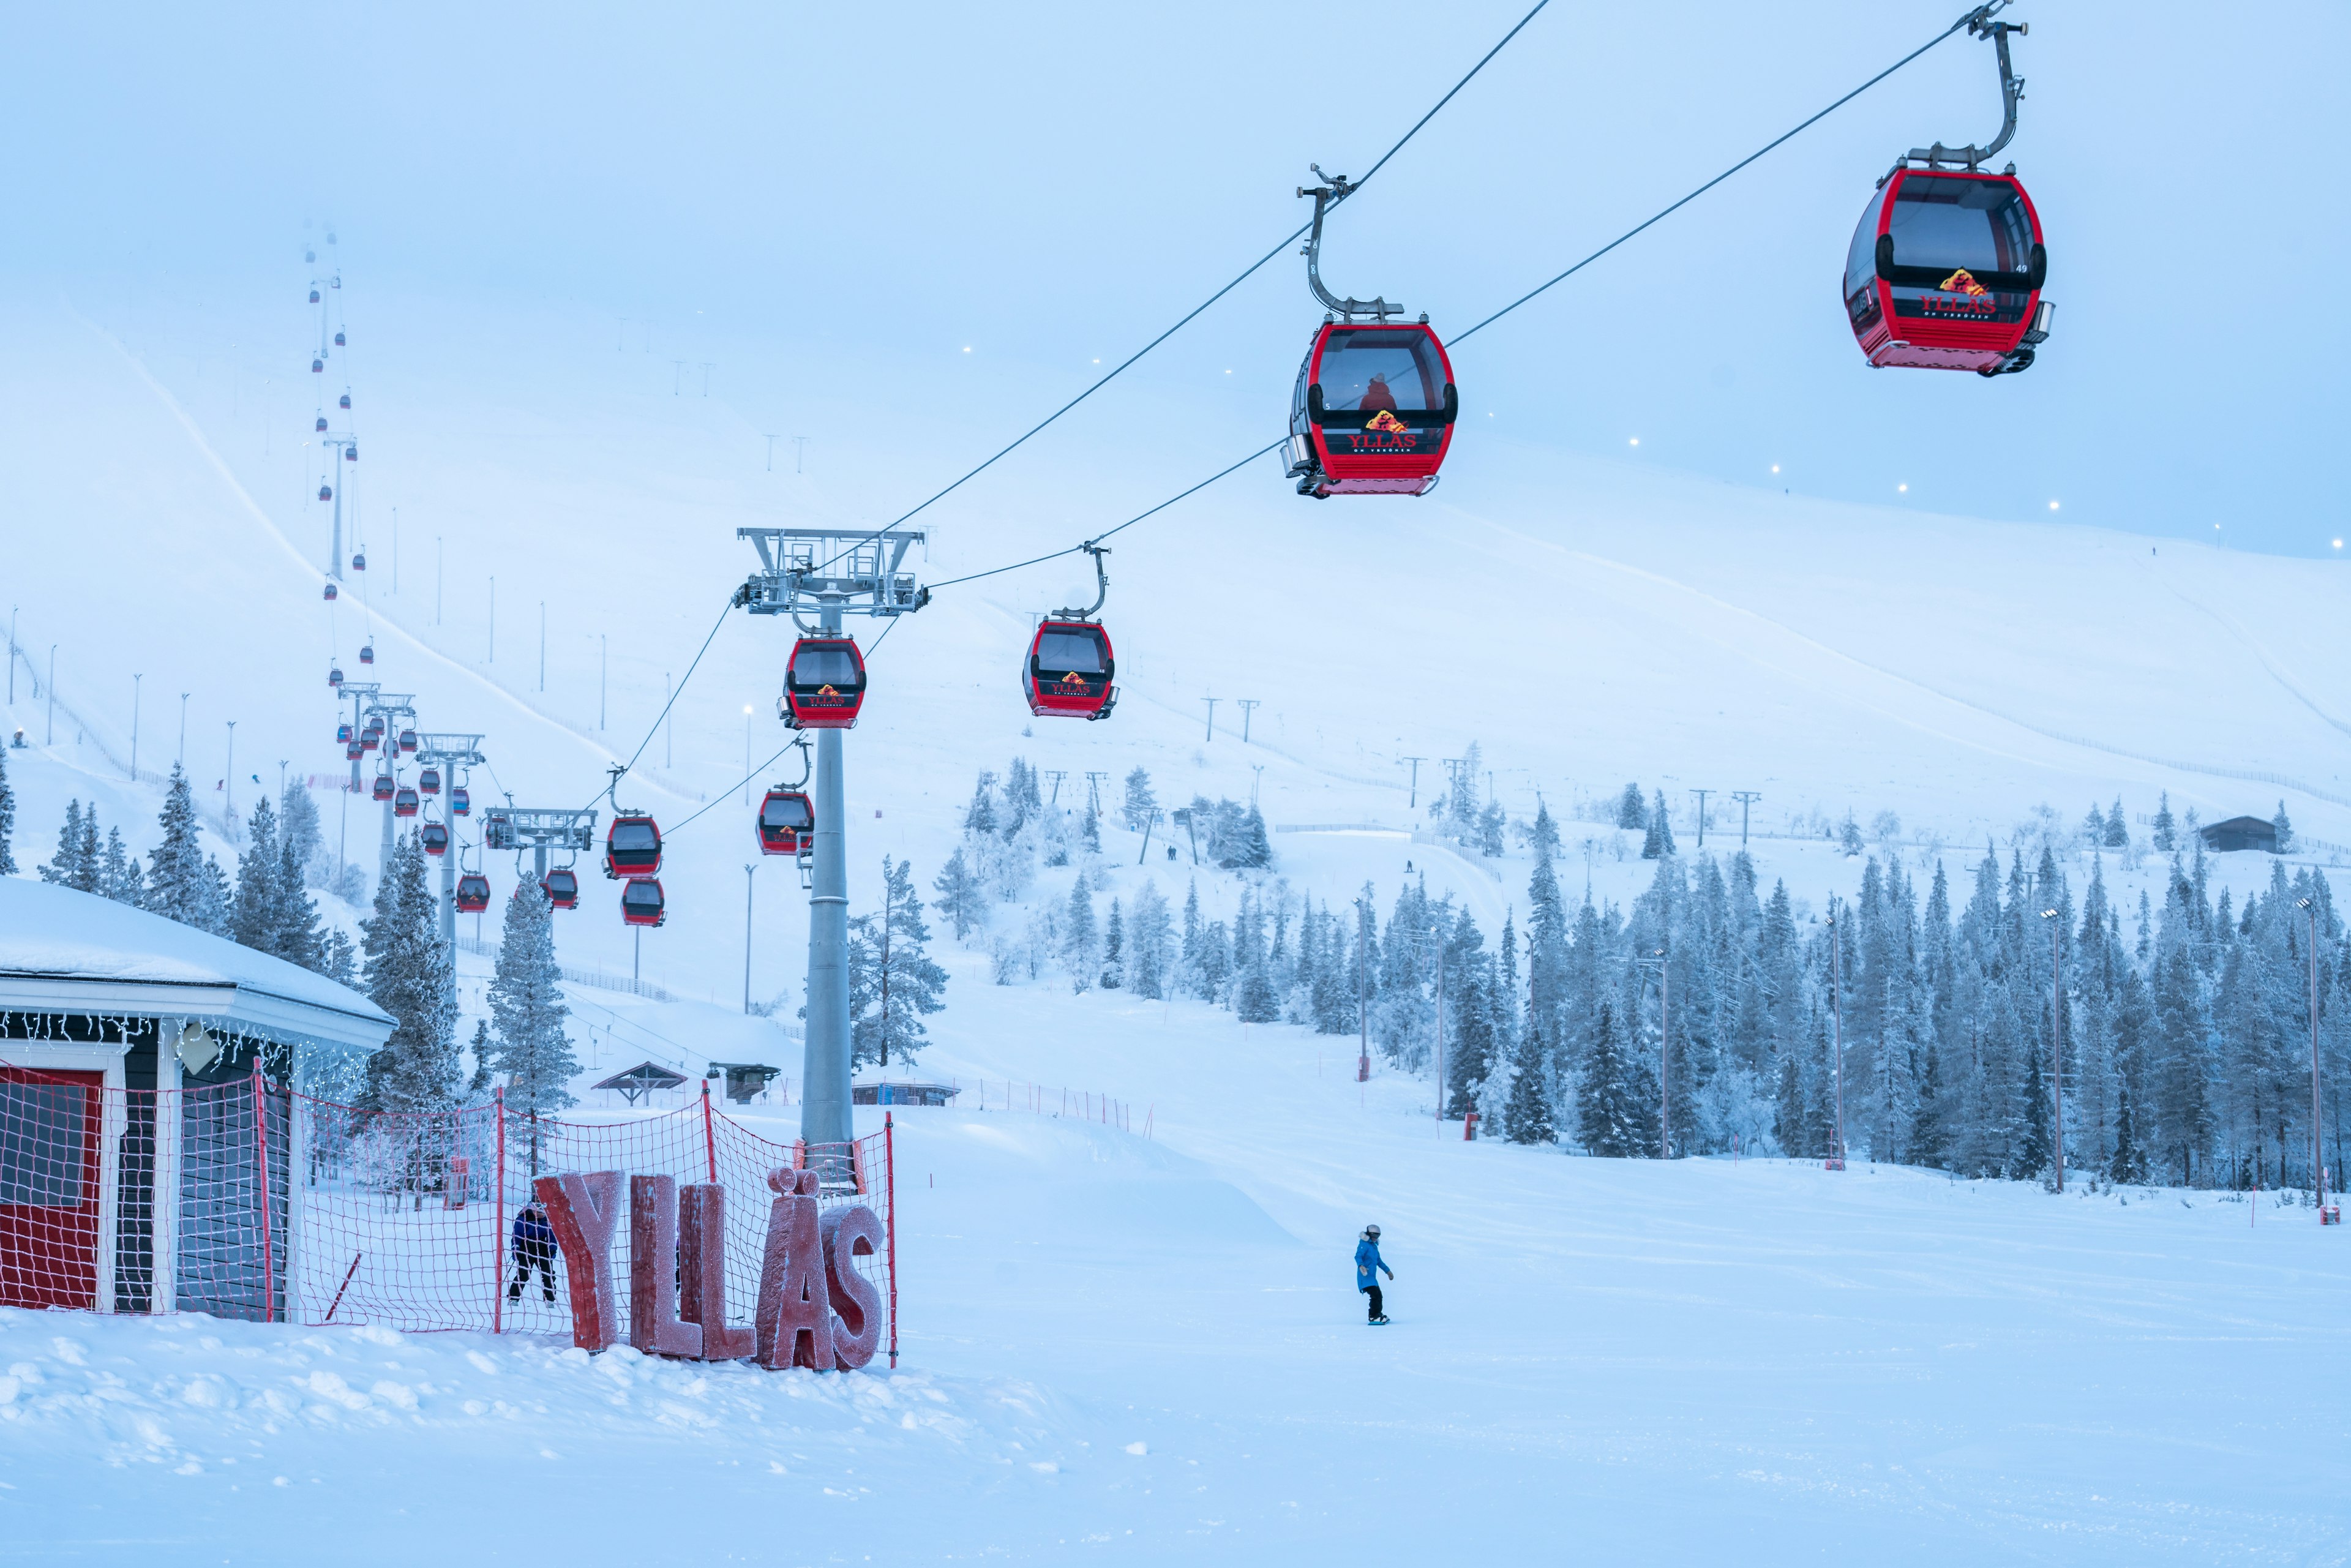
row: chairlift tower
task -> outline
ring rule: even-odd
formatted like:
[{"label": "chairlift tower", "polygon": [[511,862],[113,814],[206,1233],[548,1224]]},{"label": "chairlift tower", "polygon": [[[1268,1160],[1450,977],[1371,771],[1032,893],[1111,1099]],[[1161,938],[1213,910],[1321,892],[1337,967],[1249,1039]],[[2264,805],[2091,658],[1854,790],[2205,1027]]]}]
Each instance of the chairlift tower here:
[{"label": "chairlift tower", "polygon": [[[846,820],[841,729],[825,728],[817,730],[815,798],[801,1138],[812,1147],[832,1145],[818,1166],[827,1186],[850,1180],[842,1150],[854,1137],[851,1102],[852,1051],[847,961]],[[904,566],[910,547],[926,542],[924,531],[749,528],[737,531],[757,549],[762,565],[738,590],[735,603],[756,615],[789,615],[803,635],[838,637],[847,614],[890,618],[918,611],[929,599]]]},{"label": "chairlift tower", "polygon": [[534,851],[534,879],[543,883],[548,873],[548,851],[557,848],[575,853],[593,850],[597,813],[595,809],[542,809],[508,806],[486,807],[483,816],[483,846],[487,851]]},{"label": "chairlift tower", "polygon": [[[382,716],[385,722],[386,758],[398,758],[398,736],[403,720],[413,729],[415,716],[413,694],[383,694],[379,692],[371,698],[365,709],[365,717]],[[396,800],[385,800],[382,809],[378,886],[388,874],[395,834]],[[396,778],[396,759],[392,769]]]},{"label": "chairlift tower", "polygon": [[340,462],[346,451],[355,453],[357,444],[355,435],[329,434],[318,437],[318,445],[331,454],[327,472],[333,476],[329,485],[333,507],[330,540],[329,576],[338,580],[344,579],[344,559],[343,506],[348,479]]},{"label": "chairlift tower", "polygon": [[[351,731],[355,739],[362,727],[367,706],[377,699],[381,690],[380,683],[344,681],[339,690],[340,698],[352,704]],[[362,757],[351,758],[350,789],[356,794],[362,787]]]},{"label": "chairlift tower", "polygon": [[[454,821],[447,807],[448,789],[454,787],[455,768],[485,766],[486,759],[479,750],[482,734],[420,733],[416,757],[420,767],[438,767],[450,769],[442,794],[444,824]],[[448,852],[443,855],[440,896],[442,940],[452,956],[448,970],[448,995],[453,1006],[455,998],[455,890],[458,857],[453,831]]]}]

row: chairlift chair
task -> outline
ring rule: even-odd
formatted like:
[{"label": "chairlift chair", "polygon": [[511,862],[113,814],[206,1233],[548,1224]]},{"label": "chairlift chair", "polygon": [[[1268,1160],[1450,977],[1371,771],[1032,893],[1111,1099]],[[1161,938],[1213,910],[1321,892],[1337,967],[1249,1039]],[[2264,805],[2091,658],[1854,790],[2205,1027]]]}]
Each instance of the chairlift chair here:
[{"label": "chairlift chair", "polygon": [[1329,183],[1298,191],[1317,203],[1306,254],[1310,287],[1329,311],[1310,345],[1294,386],[1287,466],[1300,495],[1326,499],[1334,495],[1423,495],[1435,488],[1458,413],[1458,396],[1446,349],[1423,315],[1415,323],[1391,322],[1403,308],[1379,298],[1367,301],[1332,295],[1319,276],[1319,248],[1324,214],[1358,188],[1344,176],[1324,176],[1317,164],[1313,171]]},{"label": "chairlift chair", "polygon": [[762,853],[773,855],[798,855],[805,842],[812,841],[815,823],[812,799],[804,791],[776,787],[766,791],[756,821],[757,834]]},{"label": "chairlift chair", "polygon": [[1986,146],[1913,148],[1882,179],[1860,218],[1849,247],[1842,287],[1850,327],[1870,366],[1972,371],[1989,377],[2029,369],[2051,329],[2054,303],[2041,298],[2048,258],[2037,210],[2011,164],[1994,173],[1982,167],[2013,137],[2022,81],[2011,70],[2007,35],[2026,33],[2027,26],[1990,20],[1988,7],[1969,20],[1969,33],[1995,42],[2005,109],[2001,131]]},{"label": "chairlift chair", "polygon": [[542,881],[541,886],[552,908],[569,910],[577,908],[580,892],[576,873],[569,867],[550,868]]},{"label": "chairlift chair", "polygon": [[852,728],[857,722],[866,687],[866,670],[854,639],[845,636],[802,636],[797,641],[787,667],[782,702],[785,723],[797,729]]},{"label": "chairlift chair", "polygon": [[659,871],[662,856],[662,841],[656,822],[651,815],[638,812],[617,812],[608,831],[605,873],[609,879],[650,877]]},{"label": "chairlift chair", "polygon": [[622,894],[622,912],[625,925],[640,927],[657,927],[663,925],[665,917],[664,899],[661,883],[656,879],[647,876],[632,876],[626,881]]}]

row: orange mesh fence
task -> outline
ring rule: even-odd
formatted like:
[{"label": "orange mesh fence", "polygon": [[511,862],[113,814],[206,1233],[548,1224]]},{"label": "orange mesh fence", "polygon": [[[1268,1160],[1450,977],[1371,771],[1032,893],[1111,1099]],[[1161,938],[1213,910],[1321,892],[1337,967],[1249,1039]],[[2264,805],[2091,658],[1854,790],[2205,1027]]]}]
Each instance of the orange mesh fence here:
[{"label": "orange mesh fence", "polygon": [[[882,1220],[885,1246],[854,1260],[886,1306],[885,1343],[895,1359],[894,1222],[890,1133],[816,1148],[766,1140],[703,1101],[663,1113],[529,1117],[494,1102],[446,1112],[386,1113],[293,1092],[259,1076],[161,1092],[107,1087],[101,1073],[0,1067],[0,1305],[145,1312],[174,1310],[303,1324],[373,1324],[406,1331],[460,1329],[568,1334],[572,1322],[566,1270],[551,1234],[529,1209],[536,1176],[608,1170],[725,1188],[725,1276],[730,1317],[747,1322],[757,1299],[775,1169],[816,1167],[825,1207],[863,1203]],[[616,1259],[622,1327],[625,1336],[629,1269]],[[625,1185],[616,1237],[631,1235]]]}]

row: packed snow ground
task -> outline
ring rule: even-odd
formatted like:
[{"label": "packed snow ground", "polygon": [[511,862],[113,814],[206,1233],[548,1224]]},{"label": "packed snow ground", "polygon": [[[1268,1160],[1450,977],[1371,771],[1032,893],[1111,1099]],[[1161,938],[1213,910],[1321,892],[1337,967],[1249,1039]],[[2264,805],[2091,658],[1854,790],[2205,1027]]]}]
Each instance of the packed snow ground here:
[{"label": "packed snow ground", "polygon": [[[1488,1553],[1797,1563],[1874,1553],[1912,1563],[2325,1563],[2346,1555],[2345,1416],[2323,1394],[2351,1370],[2335,1321],[2351,1260],[2309,1212],[2152,1189],[2092,1197],[1858,1165],[1842,1176],[1786,1161],[1606,1162],[1460,1140],[1427,1118],[1425,1084],[1383,1073],[1355,1084],[1347,1043],[1200,1009],[987,988],[964,959],[933,1064],[968,1074],[1104,1075],[1128,1083],[1155,1137],[1027,1113],[897,1110],[904,1353],[897,1374],[836,1376],[676,1366],[517,1339],[0,1313],[0,1422],[7,1554],[38,1562],[308,1561],[505,1561],[571,1552],[783,1563],[1011,1561],[1254,1562],[1459,1561]],[[1364,1327],[1349,1260],[1354,1232],[1375,1218],[1395,1271],[1387,1329]]]}]

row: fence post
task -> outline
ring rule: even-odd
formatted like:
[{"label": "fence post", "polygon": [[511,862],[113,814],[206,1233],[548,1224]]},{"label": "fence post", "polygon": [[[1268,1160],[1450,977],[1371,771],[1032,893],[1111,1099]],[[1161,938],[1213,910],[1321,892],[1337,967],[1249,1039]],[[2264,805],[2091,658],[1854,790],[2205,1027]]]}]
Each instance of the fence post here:
[{"label": "fence post", "polygon": [[493,1333],[502,1333],[505,1254],[506,1126],[503,1106],[503,1086],[494,1088],[495,1148],[493,1182],[495,1194],[492,1243],[494,1270],[493,1278]]},{"label": "fence post", "polygon": [[707,1179],[715,1185],[718,1180],[715,1147],[715,1133],[708,1082],[706,1077],[702,1083],[702,1109],[705,1126],[707,1171]]},{"label": "fence post", "polygon": [[274,1322],[275,1279],[267,1160],[266,1082],[257,1047],[254,1063],[254,1098],[256,1119],[256,1143],[261,1224],[263,1322]]},{"label": "fence post", "polygon": [[897,1315],[898,1280],[895,1260],[895,1233],[894,1212],[895,1188],[893,1119],[891,1113],[885,1112],[884,1138],[884,1160],[887,1188],[885,1202],[885,1242],[889,1276],[889,1352],[891,1368],[894,1370],[898,1356]]}]

